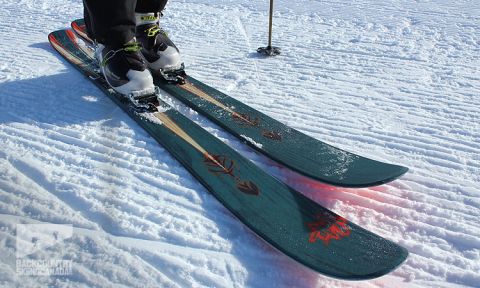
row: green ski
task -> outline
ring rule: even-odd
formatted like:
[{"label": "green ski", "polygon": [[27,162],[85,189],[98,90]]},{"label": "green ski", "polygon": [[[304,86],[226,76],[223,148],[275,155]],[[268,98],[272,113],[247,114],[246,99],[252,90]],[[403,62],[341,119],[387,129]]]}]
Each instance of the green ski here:
[{"label": "green ski", "polygon": [[[155,85],[200,113],[261,153],[295,171],[301,174],[331,185],[346,187],[365,187],[379,185],[389,182],[399,177],[409,170],[404,167],[380,162],[354,154],[327,144],[304,134],[281,123],[235,99],[189,76],[184,74],[185,81],[181,83],[170,83],[166,81],[158,74],[155,78]],[[72,22],[72,29],[86,41],[92,43],[85,31],[85,26],[83,18]]]},{"label": "green ski", "polygon": [[113,91],[98,72],[97,62],[83,50],[74,32],[70,30],[60,30],[51,33],[48,38],[52,46],[71,64],[96,85],[114,102],[118,105],[170,153],[235,216],[265,241],[292,258],[318,272],[335,278],[354,280],[368,279],[378,277],[390,272],[400,265],[408,255],[407,250],[392,242],[368,231],[350,222],[306,197],[269,175],[221,141],[154,96],[145,100],[145,109],[140,109],[125,97]]}]

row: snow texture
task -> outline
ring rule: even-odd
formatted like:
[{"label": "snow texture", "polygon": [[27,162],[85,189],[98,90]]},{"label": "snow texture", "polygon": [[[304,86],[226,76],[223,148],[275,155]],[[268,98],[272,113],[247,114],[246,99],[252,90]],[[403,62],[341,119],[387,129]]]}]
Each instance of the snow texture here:
[{"label": "snow texture", "polygon": [[245,135],[242,135],[240,136],[244,139],[249,143],[261,149],[264,146],[261,143],[255,142],[252,138]]},{"label": "snow texture", "polygon": [[[377,187],[361,189],[334,188],[299,176],[263,157],[204,118],[174,100],[168,100],[179,110],[269,172],[328,208],[372,231],[404,246],[410,251],[410,257],[399,269],[388,275],[371,281],[347,282],[328,278],[311,271],[271,248],[250,232],[218,202],[177,162],[142,129],[54,51],[46,40],[48,32],[69,26],[71,20],[82,16],[82,0],[1,0],[0,9],[0,134],[0,287],[426,287],[480,287],[480,75],[480,1],[441,0],[275,1],[273,41],[284,53],[276,58],[263,58],[254,51],[267,43],[268,1],[236,0],[179,0],[169,3],[162,22],[181,51],[190,74],[292,127],[335,146],[372,158],[410,167],[411,171],[399,180]],[[30,224],[43,223],[73,225],[73,237],[38,253],[38,259],[67,259],[73,262],[71,276],[21,276],[15,272],[15,228],[18,223]]]}]

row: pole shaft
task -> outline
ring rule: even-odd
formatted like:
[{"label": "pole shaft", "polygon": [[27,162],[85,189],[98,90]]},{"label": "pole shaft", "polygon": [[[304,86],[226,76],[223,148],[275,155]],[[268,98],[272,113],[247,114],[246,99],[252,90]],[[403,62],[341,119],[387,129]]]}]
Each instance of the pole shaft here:
[{"label": "pole shaft", "polygon": [[273,11],[273,0],[270,0],[270,8],[269,25],[269,37],[268,46],[271,47],[272,41],[272,33]]}]

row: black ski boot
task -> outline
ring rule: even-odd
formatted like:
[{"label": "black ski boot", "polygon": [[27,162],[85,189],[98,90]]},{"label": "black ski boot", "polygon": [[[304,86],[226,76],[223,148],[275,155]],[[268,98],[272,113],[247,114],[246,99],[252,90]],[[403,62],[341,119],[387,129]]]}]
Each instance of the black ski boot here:
[{"label": "black ski boot", "polygon": [[140,51],[142,46],[133,39],[121,47],[112,47],[101,44],[97,45],[95,53],[103,74],[109,85],[118,93],[131,97],[136,97],[155,93],[152,76]]},{"label": "black ski boot", "polygon": [[148,68],[155,72],[168,73],[178,71],[183,69],[183,65],[178,48],[174,44],[169,38],[166,32],[159,27],[159,13],[136,13],[136,38],[142,45],[142,53],[146,60]]}]

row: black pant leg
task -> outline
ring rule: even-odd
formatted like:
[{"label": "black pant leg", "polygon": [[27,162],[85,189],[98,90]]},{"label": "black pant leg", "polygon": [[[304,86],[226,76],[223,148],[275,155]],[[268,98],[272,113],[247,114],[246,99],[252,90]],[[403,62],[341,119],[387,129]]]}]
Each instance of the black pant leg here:
[{"label": "black pant leg", "polygon": [[169,0],[137,0],[136,12],[141,13],[161,12],[164,8],[168,1]]},{"label": "black pant leg", "polygon": [[110,46],[119,47],[131,40],[135,35],[135,8],[138,0],[83,0],[85,13],[84,17],[90,21],[86,22],[88,32],[89,30],[97,42]]},{"label": "black pant leg", "polygon": [[88,35],[100,43],[111,46],[118,47],[130,41],[135,35],[135,12],[142,13],[161,12],[169,0],[83,0],[84,4],[84,17]]},{"label": "black pant leg", "polygon": [[84,5],[84,18],[86,29],[87,34],[90,39],[95,39],[95,37],[93,33],[92,28],[93,24],[91,23],[91,19],[88,11],[86,7],[86,5]]}]

